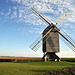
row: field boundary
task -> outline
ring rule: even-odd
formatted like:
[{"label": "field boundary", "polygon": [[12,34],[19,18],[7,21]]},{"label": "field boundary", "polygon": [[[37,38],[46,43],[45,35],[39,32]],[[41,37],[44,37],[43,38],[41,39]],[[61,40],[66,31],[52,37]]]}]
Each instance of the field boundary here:
[{"label": "field boundary", "polygon": [[[35,57],[0,57],[0,62],[18,62],[31,61],[42,61],[44,60],[40,57],[41,58]],[[68,61],[75,62],[75,58],[61,58],[61,61]]]}]

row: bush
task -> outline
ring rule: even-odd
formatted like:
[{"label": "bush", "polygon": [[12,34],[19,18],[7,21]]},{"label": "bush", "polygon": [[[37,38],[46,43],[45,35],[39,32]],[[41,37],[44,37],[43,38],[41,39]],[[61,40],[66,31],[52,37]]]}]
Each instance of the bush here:
[{"label": "bush", "polygon": [[40,74],[42,75],[75,75],[75,65],[71,66],[73,67],[67,67],[60,70],[55,70],[48,72]]}]

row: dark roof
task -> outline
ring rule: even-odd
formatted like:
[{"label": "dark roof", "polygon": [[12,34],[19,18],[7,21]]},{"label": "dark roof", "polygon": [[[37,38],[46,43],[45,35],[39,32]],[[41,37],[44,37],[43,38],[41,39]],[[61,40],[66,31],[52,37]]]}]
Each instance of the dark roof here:
[{"label": "dark roof", "polygon": [[[50,24],[43,32],[42,35],[44,32],[44,34],[50,30],[51,28]],[[56,27],[51,31],[57,31],[55,30],[60,31],[57,27]]]}]

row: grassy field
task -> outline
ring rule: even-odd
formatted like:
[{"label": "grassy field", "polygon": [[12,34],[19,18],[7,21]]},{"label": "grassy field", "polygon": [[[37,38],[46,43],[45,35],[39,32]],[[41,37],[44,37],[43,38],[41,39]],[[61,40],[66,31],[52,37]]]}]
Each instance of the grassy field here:
[{"label": "grassy field", "polygon": [[43,72],[47,72],[51,70],[61,69],[65,67],[69,67],[70,66],[75,65],[75,62],[62,62],[64,61],[58,62],[46,62],[40,61],[42,62],[29,62],[21,63],[7,62],[0,62],[0,75],[31,75],[38,74]]}]

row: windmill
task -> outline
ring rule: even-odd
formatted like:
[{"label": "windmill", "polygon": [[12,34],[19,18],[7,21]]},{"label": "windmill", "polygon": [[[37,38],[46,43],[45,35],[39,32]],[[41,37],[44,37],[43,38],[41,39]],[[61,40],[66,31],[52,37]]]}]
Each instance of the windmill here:
[{"label": "windmill", "polygon": [[55,60],[55,58],[58,62],[60,59],[56,54],[58,52],[60,52],[59,45],[59,35],[61,35],[60,38],[64,43],[74,51],[75,51],[75,41],[62,30],[59,29],[55,26],[61,23],[66,19],[68,19],[66,18],[70,15],[70,11],[69,10],[64,12],[57,20],[57,23],[55,24],[51,23],[47,18],[38,12],[35,8],[31,8],[32,11],[46,23],[48,24],[48,26],[42,33],[30,46],[30,48],[36,52],[41,45],[42,43],[42,50],[44,54],[43,57],[44,60],[47,61],[50,59]]}]

